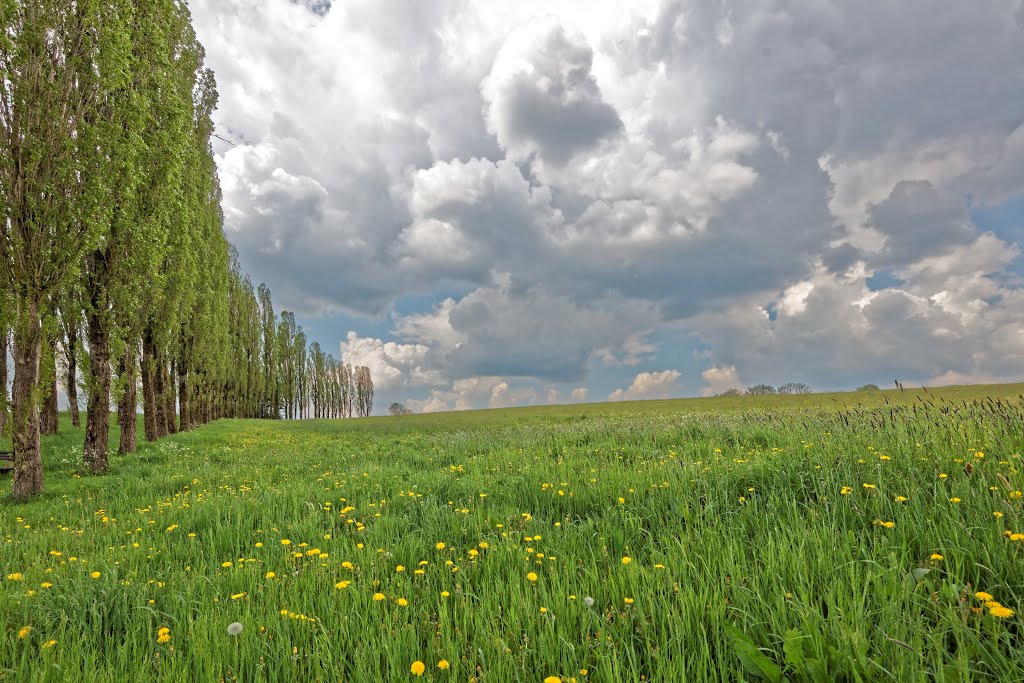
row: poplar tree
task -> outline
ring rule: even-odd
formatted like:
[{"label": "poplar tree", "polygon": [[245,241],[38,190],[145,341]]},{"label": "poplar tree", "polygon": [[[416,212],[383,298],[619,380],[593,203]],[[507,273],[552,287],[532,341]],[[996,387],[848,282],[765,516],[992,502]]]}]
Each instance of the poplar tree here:
[{"label": "poplar tree", "polygon": [[104,24],[106,17],[97,3],[69,3],[58,0],[1,0],[0,9],[0,205],[5,215],[0,224],[0,278],[12,295],[14,382],[12,395],[14,463],[13,494],[16,500],[25,500],[43,489],[39,420],[40,374],[43,349],[43,319],[50,314],[49,300],[74,276],[83,255],[101,242],[104,222],[95,218],[104,211],[102,180],[80,162],[102,137],[105,95],[118,86],[116,33]]}]

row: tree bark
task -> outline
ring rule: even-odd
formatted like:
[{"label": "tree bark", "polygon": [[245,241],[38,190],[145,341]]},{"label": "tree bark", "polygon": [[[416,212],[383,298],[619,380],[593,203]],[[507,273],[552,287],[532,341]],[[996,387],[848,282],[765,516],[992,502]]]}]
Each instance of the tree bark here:
[{"label": "tree bark", "polygon": [[173,434],[177,433],[176,396],[176,361],[172,360],[169,367],[169,371],[165,383],[165,391],[167,430],[169,434]]},{"label": "tree bark", "polygon": [[155,362],[153,368],[153,377],[155,401],[156,433],[157,437],[163,437],[168,435],[168,422],[166,412],[167,405],[166,396],[166,374],[164,364],[158,348],[155,357]]},{"label": "tree bark", "polygon": [[25,303],[19,302],[20,314],[15,328],[13,354],[15,370],[12,398],[13,410],[13,446],[14,450],[13,497],[16,501],[24,501],[43,491],[43,475],[41,457],[39,411],[37,391],[42,350],[41,305],[37,300]]},{"label": "tree bark", "polygon": [[6,322],[0,325],[0,434],[3,434],[7,423],[9,405],[7,391],[9,370],[8,365],[8,335],[9,331]]},{"label": "tree bark", "polygon": [[50,349],[49,363],[45,364],[46,375],[40,387],[45,393],[45,398],[40,417],[40,428],[41,434],[48,435],[57,434],[59,430],[58,402],[56,370],[56,349],[54,344]]},{"label": "tree bark", "polygon": [[85,463],[96,473],[107,471],[107,452],[109,444],[109,433],[111,374],[107,331],[102,318],[105,313],[105,302],[100,293],[93,291],[87,317],[87,338],[89,346],[89,358],[90,374],[86,422],[86,429],[83,455]]},{"label": "tree bark", "polygon": [[142,345],[142,353],[141,374],[143,393],[144,427],[146,441],[153,442],[158,438],[157,421],[157,408],[155,375],[156,369],[156,350],[151,327],[147,326],[143,334]]},{"label": "tree bark", "polygon": [[192,429],[193,417],[191,413],[191,398],[189,393],[187,365],[183,357],[178,363],[177,371],[178,375],[178,396],[180,427],[180,431],[188,431]]},{"label": "tree bark", "polygon": [[66,351],[68,368],[66,382],[66,387],[72,424],[75,427],[81,427],[80,412],[78,404],[77,381],[77,352],[79,331],[77,322],[71,322],[68,327],[68,337],[67,341],[68,347]]},{"label": "tree bark", "polygon": [[137,389],[136,382],[137,340],[131,340],[126,346],[124,354],[120,362],[119,373],[121,380],[124,385],[124,391],[118,403],[118,419],[120,431],[119,453],[125,454],[135,452],[137,447]]}]

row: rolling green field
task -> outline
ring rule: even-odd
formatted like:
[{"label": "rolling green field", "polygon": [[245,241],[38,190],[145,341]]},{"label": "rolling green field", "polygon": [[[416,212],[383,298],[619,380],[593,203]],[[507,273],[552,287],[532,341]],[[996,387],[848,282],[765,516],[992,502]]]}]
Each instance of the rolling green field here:
[{"label": "rolling green field", "polygon": [[44,439],[46,494],[18,506],[9,499],[10,474],[0,480],[0,680],[21,681],[571,681],[832,680],[951,681],[1024,681],[1024,533],[1021,458],[1024,448],[1024,384],[789,397],[748,397],[571,406],[334,421],[279,422],[221,421],[112,458],[111,474],[91,477],[80,465],[81,429]]}]

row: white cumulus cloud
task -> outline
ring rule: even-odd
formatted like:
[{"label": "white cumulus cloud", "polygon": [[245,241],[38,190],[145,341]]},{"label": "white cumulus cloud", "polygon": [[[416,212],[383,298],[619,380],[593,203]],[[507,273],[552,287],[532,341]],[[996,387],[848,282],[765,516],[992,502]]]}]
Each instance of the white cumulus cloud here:
[{"label": "white cumulus cloud", "polygon": [[672,398],[678,395],[681,373],[675,370],[668,370],[657,372],[642,372],[636,375],[630,386],[625,389],[616,389],[608,395],[608,401],[619,401]]}]

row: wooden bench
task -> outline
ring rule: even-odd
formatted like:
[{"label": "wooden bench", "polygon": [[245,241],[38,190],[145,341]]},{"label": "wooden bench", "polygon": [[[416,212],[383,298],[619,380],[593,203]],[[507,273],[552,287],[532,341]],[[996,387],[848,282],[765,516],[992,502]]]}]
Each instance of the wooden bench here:
[{"label": "wooden bench", "polygon": [[14,469],[14,456],[12,452],[4,451],[0,451],[0,472],[6,471]]}]

